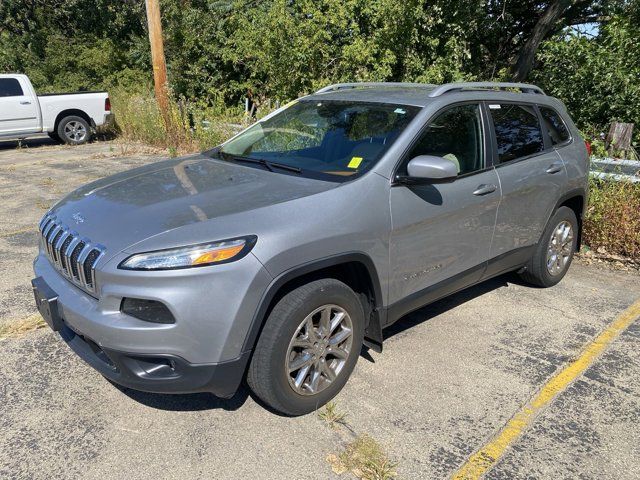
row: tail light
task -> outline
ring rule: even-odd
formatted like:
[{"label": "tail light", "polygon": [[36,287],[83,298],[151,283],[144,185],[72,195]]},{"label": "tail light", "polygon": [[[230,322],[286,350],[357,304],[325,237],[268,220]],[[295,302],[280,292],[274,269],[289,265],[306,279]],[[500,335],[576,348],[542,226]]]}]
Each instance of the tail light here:
[{"label": "tail light", "polygon": [[585,144],[589,158],[591,156],[592,152],[591,143],[589,141],[585,140]]},{"label": "tail light", "polygon": [[105,111],[111,111],[111,106],[110,99],[108,96],[105,100]]}]

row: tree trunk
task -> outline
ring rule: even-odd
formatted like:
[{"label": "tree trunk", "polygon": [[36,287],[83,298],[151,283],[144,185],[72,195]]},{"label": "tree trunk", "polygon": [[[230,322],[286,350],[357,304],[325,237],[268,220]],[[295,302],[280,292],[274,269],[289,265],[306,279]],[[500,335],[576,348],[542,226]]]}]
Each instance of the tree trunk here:
[{"label": "tree trunk", "polygon": [[541,43],[553,29],[556,24],[571,6],[575,2],[572,0],[554,0],[546,9],[539,19],[518,55],[517,61],[512,70],[512,79],[515,81],[524,81],[532,70],[535,59],[535,55]]}]

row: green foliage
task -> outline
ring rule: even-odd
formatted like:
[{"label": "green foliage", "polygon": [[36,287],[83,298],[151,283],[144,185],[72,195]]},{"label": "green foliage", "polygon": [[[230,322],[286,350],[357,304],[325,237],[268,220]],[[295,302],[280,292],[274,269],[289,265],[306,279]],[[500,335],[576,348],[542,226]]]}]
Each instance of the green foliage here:
[{"label": "green foliage", "polygon": [[640,184],[627,182],[616,182],[608,180],[595,180],[591,179],[589,203],[584,221],[583,242],[593,250],[604,247],[608,253],[626,256],[633,258],[640,258]]},{"label": "green foliage", "polygon": [[599,34],[594,38],[575,33],[553,39],[544,44],[538,56],[540,64],[538,70],[534,72],[533,79],[549,93],[563,100],[581,127],[593,126],[606,133],[606,127],[613,121],[622,121],[635,124],[635,139],[640,139],[640,54],[640,17],[637,6],[635,10],[630,6],[626,12],[615,16],[601,26]]},{"label": "green foliage", "polygon": [[[460,80],[507,80],[517,57],[553,1],[461,0],[214,0],[161,0],[166,56],[173,97],[197,104],[197,112],[225,105],[237,108],[248,95],[259,107],[259,115],[278,101],[287,101],[330,83],[345,81],[412,81],[438,83]],[[139,96],[150,90],[152,79],[143,0],[1,0],[0,5],[0,71],[27,72],[40,92],[104,89],[118,90]],[[612,119],[640,124],[640,0],[592,0],[572,3],[546,35],[531,79],[566,102],[579,127],[603,131]],[[567,26],[597,21],[596,36],[566,32]]]}]

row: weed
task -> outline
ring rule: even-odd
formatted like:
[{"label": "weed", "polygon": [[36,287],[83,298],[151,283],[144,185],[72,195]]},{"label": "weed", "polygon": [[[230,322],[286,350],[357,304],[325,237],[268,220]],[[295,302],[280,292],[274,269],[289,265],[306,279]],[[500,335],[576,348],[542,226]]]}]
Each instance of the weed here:
[{"label": "weed", "polygon": [[318,413],[318,417],[323,420],[332,428],[337,428],[338,425],[345,424],[346,413],[338,411],[336,402],[332,401],[327,403],[323,410]]},{"label": "weed", "polygon": [[6,324],[0,325],[0,341],[10,337],[20,336],[21,335],[45,327],[46,324],[38,313],[29,317],[16,321],[11,321]]},{"label": "weed", "polygon": [[337,455],[333,454],[328,456],[327,460],[331,465],[334,472],[339,475],[348,472],[363,480],[389,480],[397,477],[396,468],[398,464],[388,459],[382,448],[374,439],[367,435],[361,435],[348,445],[342,452]]},{"label": "weed", "polygon": [[47,187],[51,187],[55,186],[55,182],[54,181],[51,177],[47,177],[40,182],[41,186]]},{"label": "weed", "polygon": [[241,110],[224,107],[221,101],[215,101],[213,106],[171,99],[167,123],[162,118],[154,97],[150,94],[133,94],[120,90],[114,90],[111,95],[113,108],[117,124],[114,128],[126,142],[139,142],[159,148],[168,149],[171,157],[179,154],[205,150],[221,143],[246,125],[247,121]]},{"label": "weed", "polygon": [[608,253],[626,256],[636,259],[640,257],[640,184],[622,181],[600,180],[592,179],[590,183],[589,203],[584,220],[583,242],[592,249],[604,248]]}]

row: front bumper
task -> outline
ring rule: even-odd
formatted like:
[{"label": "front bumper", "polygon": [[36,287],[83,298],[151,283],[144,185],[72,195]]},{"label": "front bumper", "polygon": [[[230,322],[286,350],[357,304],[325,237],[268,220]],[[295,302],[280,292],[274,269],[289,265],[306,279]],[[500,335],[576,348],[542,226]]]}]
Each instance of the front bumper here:
[{"label": "front bumper", "polygon": [[[96,299],[73,284],[56,270],[42,252],[34,262],[34,272],[45,281],[56,296],[56,310],[62,322],[60,333],[65,342],[86,362],[115,383],[138,390],[167,393],[210,392],[222,397],[231,396],[239,386],[251,352],[242,349],[252,318],[262,294],[271,279],[262,266],[251,254],[237,262],[187,271],[169,272],[132,272],[106,268],[99,275],[100,296]],[[124,297],[160,300],[169,308],[176,321],[172,324],[161,324],[138,319],[119,311]]]},{"label": "front bumper", "polygon": [[244,354],[235,360],[214,364],[192,364],[175,355],[152,355],[123,352],[101,347],[94,341],[73,330],[69,325],[63,322],[60,336],[78,356],[108,379],[119,385],[132,389],[156,393],[187,393],[208,392],[223,398],[231,398],[237,390],[243,378],[250,352]]}]

